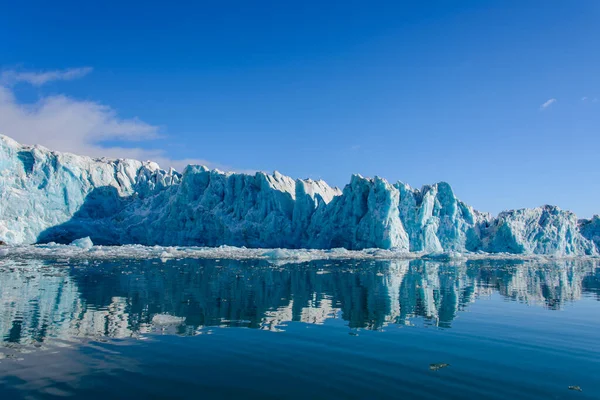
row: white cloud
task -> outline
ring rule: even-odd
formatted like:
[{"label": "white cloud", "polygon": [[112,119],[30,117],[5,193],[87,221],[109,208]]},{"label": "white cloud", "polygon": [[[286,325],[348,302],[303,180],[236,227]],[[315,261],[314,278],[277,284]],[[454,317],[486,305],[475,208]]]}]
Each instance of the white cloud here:
[{"label": "white cloud", "polygon": [[[95,157],[126,158],[155,161],[164,168],[173,167],[180,171],[188,164],[198,164],[225,170],[233,170],[227,166],[200,159],[191,159],[179,160],[170,158],[163,150],[151,150],[138,147],[107,147],[102,143],[109,140],[132,142],[151,141],[159,138],[159,128],[136,118],[128,119],[120,118],[115,110],[110,107],[96,102],[79,100],[63,95],[56,95],[39,98],[35,103],[29,104],[19,102],[10,87],[0,84],[0,133],[8,136],[24,144],[39,144],[54,150]],[[75,79],[78,73],[70,72],[75,70],[45,72],[41,74],[32,73],[26,77],[20,76],[19,81],[39,85],[54,79]]]},{"label": "white cloud", "polygon": [[38,72],[7,70],[3,71],[0,75],[0,82],[5,86],[13,85],[22,82],[30,84],[34,86],[41,86],[52,81],[67,80],[72,80],[81,78],[92,72],[92,67],[82,67],[80,68],[72,68],[68,69]]},{"label": "white cloud", "polygon": [[581,101],[586,101],[589,99],[587,98],[589,97],[585,96],[581,98]]},{"label": "white cloud", "polygon": [[543,110],[547,109],[549,107],[557,101],[555,98],[551,98],[545,102],[540,106],[540,109]]}]

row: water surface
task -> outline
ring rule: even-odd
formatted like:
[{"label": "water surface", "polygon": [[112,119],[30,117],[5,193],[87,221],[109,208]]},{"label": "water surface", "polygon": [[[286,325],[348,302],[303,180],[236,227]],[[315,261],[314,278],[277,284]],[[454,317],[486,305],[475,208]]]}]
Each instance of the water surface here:
[{"label": "water surface", "polygon": [[[600,398],[600,272],[598,261],[527,262],[479,261],[448,263],[421,261],[316,261],[299,264],[273,265],[265,261],[197,260],[104,261],[28,260],[0,260],[0,398],[218,398],[236,397],[251,398],[497,398]],[[577,385],[582,391],[568,389]]]}]

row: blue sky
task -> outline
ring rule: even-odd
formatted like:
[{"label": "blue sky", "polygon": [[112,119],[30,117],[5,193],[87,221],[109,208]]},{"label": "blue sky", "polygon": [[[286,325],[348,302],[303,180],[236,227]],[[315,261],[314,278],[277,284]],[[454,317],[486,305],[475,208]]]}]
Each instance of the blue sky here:
[{"label": "blue sky", "polygon": [[450,182],[461,199],[481,210],[496,213],[504,209],[556,204],[585,218],[600,212],[600,130],[600,2],[596,1],[501,1],[421,2],[308,1],[167,3],[161,2],[10,2],[0,12],[0,86],[0,131],[23,142],[38,142],[56,149],[98,155],[150,158],[179,167],[189,160],[227,169],[277,171],[299,178],[321,178],[333,185],[344,186],[352,173],[403,181],[417,187],[442,180]]}]

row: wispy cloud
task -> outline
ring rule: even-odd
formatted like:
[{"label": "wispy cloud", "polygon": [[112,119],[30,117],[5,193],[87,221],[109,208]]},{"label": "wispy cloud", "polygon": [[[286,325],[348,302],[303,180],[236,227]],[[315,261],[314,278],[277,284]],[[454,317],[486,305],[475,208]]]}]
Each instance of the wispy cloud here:
[{"label": "wispy cloud", "polygon": [[581,101],[586,101],[589,99],[587,98],[589,97],[585,96],[581,98]]},{"label": "wispy cloud", "polygon": [[551,106],[553,104],[557,102],[558,101],[554,98],[551,98],[545,102],[540,106],[540,110],[544,110]]},{"label": "wispy cloud", "polygon": [[53,81],[67,81],[81,78],[91,73],[93,69],[90,67],[82,67],[78,68],[72,68],[61,70],[57,70],[37,72],[28,71],[8,70],[3,71],[0,75],[0,83],[5,86],[13,85],[21,82],[30,84],[34,86],[40,86]]},{"label": "wispy cloud", "polygon": [[[158,127],[136,118],[122,119],[113,108],[93,101],[84,101],[63,95],[43,96],[33,103],[21,103],[16,97],[10,85],[0,79],[0,133],[11,137],[24,144],[39,144],[54,150],[95,157],[126,158],[155,161],[165,168],[173,167],[180,171],[188,164],[198,164],[225,170],[232,170],[227,166],[201,159],[191,159],[179,160],[170,158],[164,150],[155,150],[132,146],[123,147],[105,146],[105,141],[114,140],[124,142],[152,141],[160,138]],[[30,72],[25,75],[12,75],[11,82],[25,82],[38,86],[53,80],[62,79],[74,79],[90,72],[90,69],[71,69],[40,73]]]}]

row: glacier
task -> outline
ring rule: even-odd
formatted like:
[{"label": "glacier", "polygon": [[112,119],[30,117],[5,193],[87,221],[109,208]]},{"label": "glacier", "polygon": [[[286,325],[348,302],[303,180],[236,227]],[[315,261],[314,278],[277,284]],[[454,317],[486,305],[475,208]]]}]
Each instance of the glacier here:
[{"label": "glacier", "polygon": [[458,199],[448,183],[442,182],[417,189],[400,182],[393,184],[379,177],[368,178],[355,174],[342,190],[330,186],[322,180],[293,179],[276,172],[272,174],[258,172],[253,175],[221,171],[190,165],[181,172],[161,169],[156,163],[124,159],[115,160],[99,159],[52,151],[40,146],[22,145],[8,137],[0,135],[0,241],[10,245],[50,243],[69,244],[87,250],[96,245],[190,246],[201,247],[235,246],[239,248],[349,250],[379,249],[396,253],[437,254],[441,253],[504,254],[563,256],[596,256],[600,254],[600,216],[580,220],[571,212],[552,206],[506,211],[496,216],[477,211]]}]

